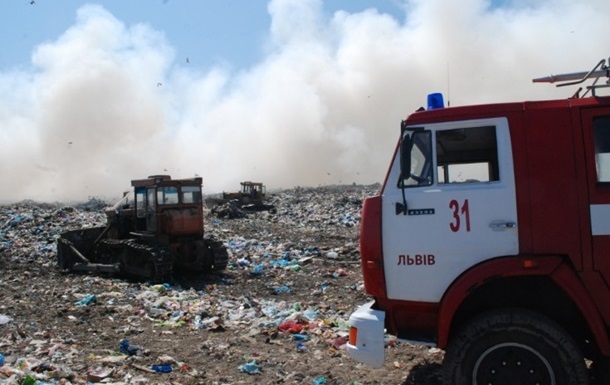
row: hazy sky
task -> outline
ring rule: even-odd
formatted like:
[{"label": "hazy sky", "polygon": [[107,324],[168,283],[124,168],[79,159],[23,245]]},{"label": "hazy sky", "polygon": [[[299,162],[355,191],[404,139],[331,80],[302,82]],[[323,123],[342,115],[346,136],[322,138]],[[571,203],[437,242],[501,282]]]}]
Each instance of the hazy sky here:
[{"label": "hazy sky", "polygon": [[27,199],[54,201],[118,196],[135,179],[165,172],[177,178],[202,175],[206,194],[237,189],[241,180],[263,181],[271,188],[340,183],[370,183],[383,181],[397,138],[400,120],[425,103],[429,92],[443,92],[452,105],[569,97],[574,90],[532,83],[530,79],[555,73],[585,71],[610,54],[605,40],[610,1],[600,0],[577,2],[564,0],[506,1],[462,0],[458,2],[441,0],[381,1],[263,0],[119,0],[98,2],[34,0],[13,0],[0,4],[0,137],[0,202]]}]

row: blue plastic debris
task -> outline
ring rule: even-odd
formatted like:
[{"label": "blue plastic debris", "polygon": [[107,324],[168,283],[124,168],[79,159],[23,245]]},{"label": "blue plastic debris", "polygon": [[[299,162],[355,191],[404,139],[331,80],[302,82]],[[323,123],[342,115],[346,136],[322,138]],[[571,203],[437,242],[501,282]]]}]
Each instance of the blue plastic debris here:
[{"label": "blue plastic debris", "polygon": [[253,267],[252,272],[253,275],[261,275],[263,272],[265,267],[265,263],[261,263]]},{"label": "blue plastic debris", "polygon": [[151,369],[156,372],[161,373],[168,373],[172,372],[173,369],[172,369],[171,365],[152,365]]},{"label": "blue plastic debris", "polygon": [[127,339],[123,339],[125,340],[122,340],[119,346],[119,350],[123,353],[132,356],[132,355],[136,355],[141,349],[139,346],[131,345]]},{"label": "blue plastic debris", "polygon": [[275,292],[276,294],[289,293],[290,293],[290,288],[287,286],[281,286],[277,288],[276,287]]},{"label": "blue plastic debris", "polygon": [[75,301],[75,305],[80,307],[89,305],[94,302],[96,302],[96,296],[93,294],[89,294],[80,300],[76,302]]},{"label": "blue plastic debris", "polygon": [[240,372],[244,372],[248,374],[256,374],[261,372],[261,366],[257,364],[255,360],[254,360],[239,366],[239,368],[238,368]]}]

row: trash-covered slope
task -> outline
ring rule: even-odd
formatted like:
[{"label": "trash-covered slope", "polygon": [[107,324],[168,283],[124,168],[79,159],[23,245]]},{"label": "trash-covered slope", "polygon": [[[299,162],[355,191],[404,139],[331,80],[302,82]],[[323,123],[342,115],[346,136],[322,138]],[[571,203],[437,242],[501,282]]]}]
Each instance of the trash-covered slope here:
[{"label": "trash-covered slope", "polygon": [[378,370],[351,361],[344,351],[347,334],[347,318],[354,308],[368,300],[363,290],[358,251],[358,229],[362,199],[377,192],[379,186],[336,186],[282,190],[268,195],[274,210],[246,213],[238,219],[219,218],[206,209],[206,231],[225,242],[230,252],[230,266],[224,273],[207,276],[177,276],[175,282],[155,285],[102,275],[62,274],[55,268],[55,239],[65,230],[104,224],[103,203],[94,199],[84,204],[72,206],[26,202],[0,207],[0,361],[0,382],[8,384],[38,383],[191,384],[307,383],[312,384],[438,384],[442,351],[388,340],[386,365]]}]

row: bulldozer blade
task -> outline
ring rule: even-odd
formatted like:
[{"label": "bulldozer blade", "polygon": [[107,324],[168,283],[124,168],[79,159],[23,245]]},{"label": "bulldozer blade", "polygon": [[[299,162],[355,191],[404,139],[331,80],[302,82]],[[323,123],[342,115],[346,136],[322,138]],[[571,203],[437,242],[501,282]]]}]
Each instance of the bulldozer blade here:
[{"label": "bulldozer blade", "polygon": [[60,269],[66,270],[74,270],[75,264],[88,264],[92,262],[92,258],[87,258],[86,255],[93,255],[95,251],[94,241],[105,228],[100,227],[70,231],[63,233],[57,241],[57,261]]},{"label": "bulldozer blade", "polygon": [[116,273],[120,272],[120,266],[117,264],[107,264],[85,263],[77,263],[72,266],[71,270],[76,271],[102,272],[105,273]]}]

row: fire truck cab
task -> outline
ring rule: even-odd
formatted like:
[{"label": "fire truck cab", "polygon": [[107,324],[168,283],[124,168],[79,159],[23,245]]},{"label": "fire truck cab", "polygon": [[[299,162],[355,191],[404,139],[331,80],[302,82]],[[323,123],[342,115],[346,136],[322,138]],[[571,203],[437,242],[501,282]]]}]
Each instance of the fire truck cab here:
[{"label": "fire truck cab", "polygon": [[401,125],[401,136],[380,194],[366,199],[363,205],[360,244],[365,290],[374,300],[358,308],[350,317],[350,339],[346,349],[355,360],[379,367],[384,361],[384,332],[405,340],[430,344],[445,350],[443,381],[447,384],[588,384],[591,361],[598,370],[595,374],[607,376],[610,366],[610,99],[595,95],[598,79],[609,75],[604,59],[592,71],[534,80],[553,81],[596,79],[588,89],[593,95],[566,99],[443,108],[438,94],[429,99],[429,108],[411,114]]}]

